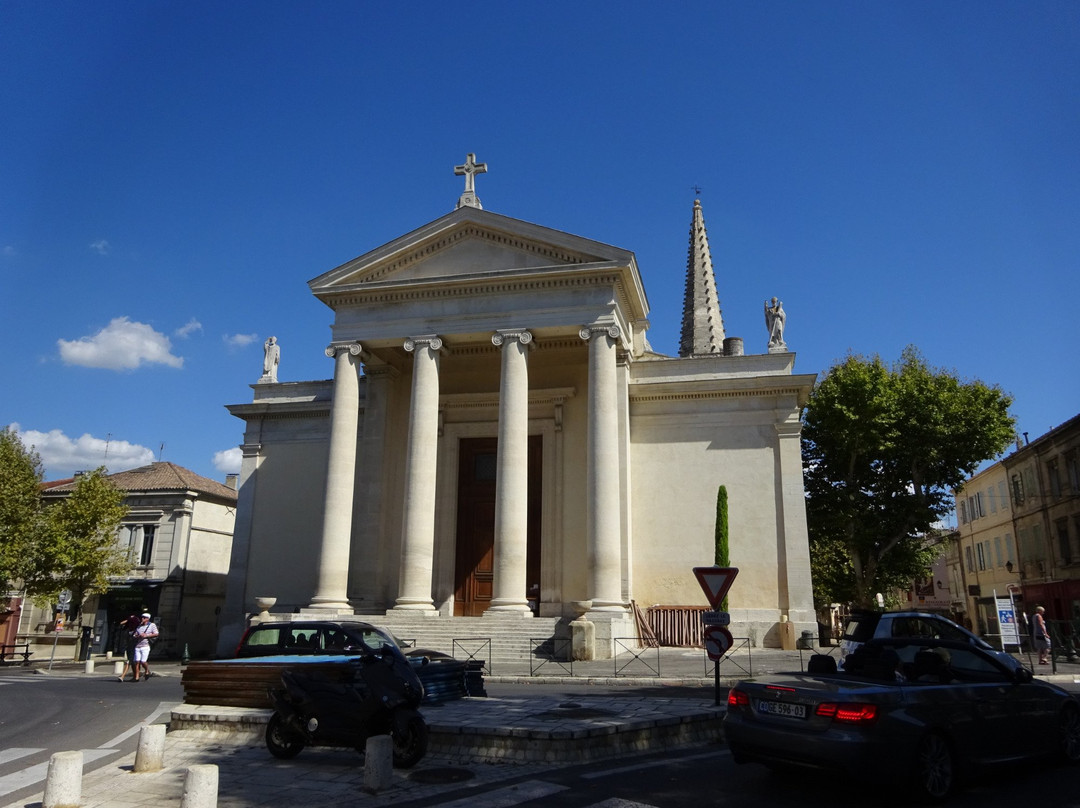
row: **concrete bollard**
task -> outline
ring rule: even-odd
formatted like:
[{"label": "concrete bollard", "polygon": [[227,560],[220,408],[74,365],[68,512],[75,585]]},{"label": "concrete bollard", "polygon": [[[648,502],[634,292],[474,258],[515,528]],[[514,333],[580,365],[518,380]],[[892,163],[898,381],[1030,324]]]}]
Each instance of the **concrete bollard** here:
[{"label": "concrete bollard", "polygon": [[364,790],[369,793],[375,794],[390,787],[393,781],[392,738],[388,735],[380,735],[367,738],[365,749]]},{"label": "concrete bollard", "polygon": [[49,761],[46,782],[41,808],[78,808],[81,800],[81,785],[83,762],[82,751],[67,751],[53,754]]},{"label": "concrete bollard", "polygon": [[124,661],[120,660],[113,661],[113,674],[119,677],[123,674],[124,669],[125,665]]},{"label": "concrete bollard", "polygon": [[185,780],[181,808],[216,808],[218,793],[218,766],[211,764],[197,764],[188,768]]},{"label": "concrete bollard", "polygon": [[92,659],[86,659],[84,667],[84,672],[87,674],[93,674],[95,671],[95,661]]},{"label": "concrete bollard", "polygon": [[139,773],[158,771],[163,767],[164,745],[166,729],[165,724],[152,724],[141,728],[133,771]]}]

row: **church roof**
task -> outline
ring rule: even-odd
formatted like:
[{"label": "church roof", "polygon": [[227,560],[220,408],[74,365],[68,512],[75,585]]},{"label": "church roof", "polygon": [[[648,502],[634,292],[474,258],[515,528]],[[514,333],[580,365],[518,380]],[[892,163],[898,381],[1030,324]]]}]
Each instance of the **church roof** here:
[{"label": "church roof", "polygon": [[[128,492],[172,491],[183,490],[234,501],[238,495],[236,490],[222,483],[203,477],[188,469],[169,462],[154,462],[147,466],[107,475],[107,479],[120,490]],[[77,478],[49,487],[50,492],[69,492],[74,489]]]},{"label": "church roof", "polygon": [[586,272],[617,268],[626,273],[626,287],[638,316],[647,316],[649,306],[632,251],[464,204],[451,212],[311,280],[309,286],[315,295],[326,302],[338,293],[378,287],[461,281],[498,274],[517,273]]},{"label": "church roof", "polygon": [[700,201],[695,198],[690,232],[679,356],[684,357],[707,355],[722,355],[725,332],[719,302],[709,244]]}]

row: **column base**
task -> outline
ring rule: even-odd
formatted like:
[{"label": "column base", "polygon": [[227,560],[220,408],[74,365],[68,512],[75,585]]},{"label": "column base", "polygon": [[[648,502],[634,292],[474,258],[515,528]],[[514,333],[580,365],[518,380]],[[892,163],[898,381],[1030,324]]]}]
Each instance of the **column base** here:
[{"label": "column base", "polygon": [[309,609],[339,612],[352,612],[352,606],[346,601],[327,598],[320,599],[317,596],[307,608]]},{"label": "column base", "polygon": [[483,617],[498,617],[525,618],[531,619],[534,616],[527,603],[514,602],[499,604],[494,602],[482,614]]},{"label": "column base", "polygon": [[391,611],[407,611],[421,613],[427,613],[438,614],[438,610],[434,606],[433,602],[430,599],[426,600],[403,598],[399,598],[396,602]]}]

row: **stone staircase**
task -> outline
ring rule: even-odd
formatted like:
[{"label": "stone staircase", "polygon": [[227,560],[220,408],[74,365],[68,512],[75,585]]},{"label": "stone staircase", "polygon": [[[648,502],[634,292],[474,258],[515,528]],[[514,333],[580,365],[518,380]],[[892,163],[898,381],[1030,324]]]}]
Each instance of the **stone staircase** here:
[{"label": "stone staircase", "polygon": [[399,612],[375,615],[357,615],[354,619],[359,619],[387,629],[398,638],[418,648],[426,648],[442,652],[460,659],[474,658],[485,661],[489,670],[497,670],[500,663],[520,663],[535,658],[538,646],[545,643],[540,652],[549,656],[553,647],[568,655],[569,649],[559,638],[569,638],[567,621],[559,618],[475,617],[431,617]]}]

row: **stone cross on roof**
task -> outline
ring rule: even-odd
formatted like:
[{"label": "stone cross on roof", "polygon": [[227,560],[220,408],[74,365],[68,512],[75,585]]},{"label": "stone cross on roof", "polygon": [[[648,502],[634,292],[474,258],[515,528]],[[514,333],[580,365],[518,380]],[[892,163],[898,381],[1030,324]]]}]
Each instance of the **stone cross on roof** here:
[{"label": "stone cross on roof", "polygon": [[474,154],[469,152],[465,163],[454,167],[455,175],[465,175],[465,192],[460,196],[455,208],[469,206],[482,209],[480,201],[475,192],[475,186],[474,175],[487,172],[487,163],[476,163]]}]

